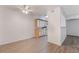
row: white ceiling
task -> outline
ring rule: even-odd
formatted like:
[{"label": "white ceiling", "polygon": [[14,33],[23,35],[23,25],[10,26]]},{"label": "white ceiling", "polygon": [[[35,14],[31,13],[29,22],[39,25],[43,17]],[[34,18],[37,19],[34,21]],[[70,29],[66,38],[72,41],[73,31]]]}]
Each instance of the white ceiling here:
[{"label": "white ceiling", "polygon": [[78,18],[79,18],[79,5],[64,5],[66,6],[61,6],[63,12],[66,18],[70,19],[71,18],[75,18],[73,19]]},{"label": "white ceiling", "polygon": [[61,7],[61,9],[64,15],[67,19],[70,18],[79,18],[79,5],[63,5],[59,6],[53,5],[34,5],[36,6],[31,6],[31,7],[33,11],[33,15],[37,15],[41,16],[42,15],[46,15],[48,11],[51,11],[57,7]]},{"label": "white ceiling", "polygon": [[51,11],[57,7],[61,7],[61,9],[64,15],[67,19],[70,18],[74,18],[72,19],[78,18],[79,20],[79,5],[64,5],[60,6],[52,5],[33,5],[35,6],[30,6],[33,11],[32,14],[34,15],[43,16],[41,15],[46,15],[48,11]]},{"label": "white ceiling", "polygon": [[50,6],[46,5],[48,6],[44,5],[37,5],[35,6],[30,6],[33,11],[32,14],[34,15],[43,16],[41,15],[46,15],[48,11],[48,10],[52,10],[58,6]]},{"label": "white ceiling", "polygon": [[[33,15],[40,15],[38,16],[42,15],[46,15],[48,10],[52,10],[58,6],[55,6],[51,5],[53,6],[45,5],[29,5],[31,10],[33,11],[32,14]],[[0,7],[5,8],[16,10],[21,10],[19,8],[24,6],[22,5],[2,5],[4,6],[1,5]]]},{"label": "white ceiling", "polygon": [[[34,11],[30,14],[36,16],[43,16],[47,14],[47,11],[51,10],[51,11],[55,8],[59,6],[53,5],[32,5],[34,6],[30,5],[30,8]],[[63,5],[65,6],[60,6],[65,17],[67,18],[71,18],[75,17],[79,18],[79,5]],[[2,6],[0,6],[0,7],[9,8],[15,10],[19,10],[17,7],[23,6],[21,5],[6,5],[8,6],[4,5]]]}]

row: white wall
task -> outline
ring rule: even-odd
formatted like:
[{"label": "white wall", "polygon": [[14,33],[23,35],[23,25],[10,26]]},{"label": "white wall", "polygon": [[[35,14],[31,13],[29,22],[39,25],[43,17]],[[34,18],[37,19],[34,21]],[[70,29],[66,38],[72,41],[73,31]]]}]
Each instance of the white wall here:
[{"label": "white wall", "polygon": [[67,35],[79,36],[79,20],[74,20],[76,19],[72,20],[67,20]]},{"label": "white wall", "polygon": [[20,40],[31,38],[34,36],[34,19],[32,17],[25,15],[19,11],[11,9],[5,8],[0,7],[0,45],[4,44],[9,43]]},{"label": "white wall", "polygon": [[62,27],[66,27],[66,19],[63,14],[61,10],[60,17],[61,28]]},{"label": "white wall", "polygon": [[48,12],[48,42],[54,43],[60,45],[60,8],[56,8],[55,10],[54,8],[54,12]]},{"label": "white wall", "polygon": [[66,37],[66,19],[63,14],[61,10],[61,16],[60,14],[61,20],[60,18],[61,28],[61,41],[60,39],[61,44],[62,44]]},{"label": "white wall", "polygon": [[61,11],[61,9],[62,8],[58,7],[56,9],[55,8],[53,12],[48,12],[48,42],[54,43],[58,45],[61,45],[65,39],[66,37],[66,20],[64,16]]}]

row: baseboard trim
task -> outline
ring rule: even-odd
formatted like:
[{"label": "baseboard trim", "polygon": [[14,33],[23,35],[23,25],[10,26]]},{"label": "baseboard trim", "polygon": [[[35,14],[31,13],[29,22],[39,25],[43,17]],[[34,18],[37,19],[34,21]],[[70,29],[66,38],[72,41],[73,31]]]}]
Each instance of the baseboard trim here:
[{"label": "baseboard trim", "polygon": [[76,36],[74,37],[79,37],[79,36],[73,35],[66,35],[69,36],[74,36],[72,37]]},{"label": "baseboard trim", "polygon": [[[22,39],[9,42],[6,42],[2,44],[0,44],[0,46],[9,44],[14,43],[21,41],[30,39],[34,39],[36,37],[30,37],[32,38]],[[44,36],[41,36],[38,38],[46,36],[45,34]]]},{"label": "baseboard trim", "polygon": [[25,39],[20,39],[9,42],[6,42],[2,44],[0,44],[0,46],[9,44],[14,43],[21,41],[30,39],[34,39],[36,37],[33,37]]}]

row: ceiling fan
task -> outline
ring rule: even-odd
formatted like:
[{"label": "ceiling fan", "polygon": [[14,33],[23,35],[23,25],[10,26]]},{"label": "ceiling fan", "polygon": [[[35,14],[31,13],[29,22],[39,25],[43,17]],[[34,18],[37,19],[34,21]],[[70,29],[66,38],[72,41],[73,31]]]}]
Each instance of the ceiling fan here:
[{"label": "ceiling fan", "polygon": [[19,7],[19,8],[23,13],[28,14],[33,11],[32,10],[30,7],[31,6],[22,5],[24,6]]}]

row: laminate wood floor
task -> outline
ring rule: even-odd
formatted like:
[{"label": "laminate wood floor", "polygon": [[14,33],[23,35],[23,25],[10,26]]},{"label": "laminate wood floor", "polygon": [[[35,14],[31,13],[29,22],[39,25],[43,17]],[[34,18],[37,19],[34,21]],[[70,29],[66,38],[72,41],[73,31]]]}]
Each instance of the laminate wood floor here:
[{"label": "laminate wood floor", "polygon": [[47,51],[47,37],[42,37],[37,40],[32,38],[33,39],[28,39],[16,42],[4,45],[1,45],[0,48],[0,52],[5,53],[46,53]]},{"label": "laminate wood floor", "polygon": [[47,42],[47,37],[42,37],[37,40],[35,39],[28,39],[16,42],[4,45],[1,45],[0,48],[0,52],[3,53],[48,53],[46,52],[51,53],[78,53],[79,51],[79,37],[73,36],[67,36],[67,37],[63,43],[62,46],[60,46],[50,43]]},{"label": "laminate wood floor", "polygon": [[63,43],[62,46],[60,46],[50,43],[48,45],[48,51],[51,53],[79,53],[79,37],[75,36],[67,36],[67,37]]}]

